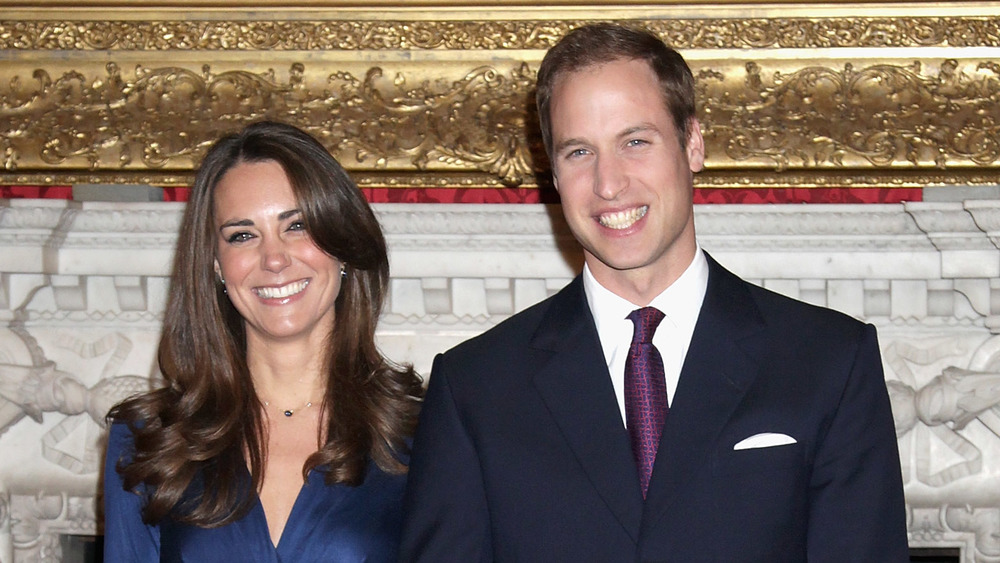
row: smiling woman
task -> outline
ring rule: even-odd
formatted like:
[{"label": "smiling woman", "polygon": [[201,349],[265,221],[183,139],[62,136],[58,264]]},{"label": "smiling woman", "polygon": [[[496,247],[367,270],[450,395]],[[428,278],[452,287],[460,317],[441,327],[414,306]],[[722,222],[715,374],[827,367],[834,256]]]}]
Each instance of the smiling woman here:
[{"label": "smiling woman", "polygon": [[272,339],[311,341],[319,350],[334,326],[334,304],[341,287],[343,263],[318,247],[307,231],[295,195],[282,166],[274,161],[240,163],[224,175],[216,187],[214,212],[219,238],[215,269],[221,279],[225,279],[228,297],[245,320],[249,350],[264,345]]},{"label": "smiling woman", "polygon": [[325,148],[300,129],[276,123],[258,123],[216,142],[199,170],[183,220],[158,356],[166,387],[124,401],[113,409],[105,479],[106,524],[105,557],[108,561],[217,560],[262,561],[395,560],[408,439],[412,432],[421,394],[420,381],[411,368],[395,366],[380,355],[373,338],[389,275],[386,246],[378,222],[355,184]]}]

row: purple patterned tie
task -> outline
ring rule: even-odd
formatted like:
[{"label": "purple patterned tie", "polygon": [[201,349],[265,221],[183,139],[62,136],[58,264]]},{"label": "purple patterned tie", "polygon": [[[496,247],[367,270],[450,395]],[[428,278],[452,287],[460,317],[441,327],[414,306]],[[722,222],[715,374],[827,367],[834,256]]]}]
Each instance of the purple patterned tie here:
[{"label": "purple patterned tie", "polygon": [[665,315],[654,307],[646,307],[632,312],[627,318],[634,323],[635,329],[625,366],[625,400],[626,422],[633,452],[638,467],[642,493],[645,499],[668,406],[663,361],[658,351],[652,344],[653,334]]}]

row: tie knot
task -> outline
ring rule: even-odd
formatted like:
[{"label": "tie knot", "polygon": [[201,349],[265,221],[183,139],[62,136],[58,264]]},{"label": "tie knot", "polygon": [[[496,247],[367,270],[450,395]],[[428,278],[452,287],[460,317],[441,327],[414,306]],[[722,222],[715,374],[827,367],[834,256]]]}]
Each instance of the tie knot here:
[{"label": "tie knot", "polygon": [[651,343],[654,334],[656,329],[665,316],[664,313],[654,307],[646,307],[635,310],[626,317],[633,322],[635,326],[633,338],[633,343],[639,342],[644,343]]}]

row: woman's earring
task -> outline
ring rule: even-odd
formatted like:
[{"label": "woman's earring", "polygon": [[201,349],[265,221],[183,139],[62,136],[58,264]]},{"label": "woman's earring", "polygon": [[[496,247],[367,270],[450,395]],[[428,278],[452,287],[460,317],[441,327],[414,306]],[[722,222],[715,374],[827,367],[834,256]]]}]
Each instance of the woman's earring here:
[{"label": "woman's earring", "polygon": [[344,264],[342,264],[341,269],[341,275],[342,279],[346,279],[347,277],[346,269],[346,265]]},{"label": "woman's earring", "polygon": [[222,277],[221,272],[217,272],[217,277],[218,281],[222,286],[222,287],[224,294],[228,294],[226,283],[225,279]]}]

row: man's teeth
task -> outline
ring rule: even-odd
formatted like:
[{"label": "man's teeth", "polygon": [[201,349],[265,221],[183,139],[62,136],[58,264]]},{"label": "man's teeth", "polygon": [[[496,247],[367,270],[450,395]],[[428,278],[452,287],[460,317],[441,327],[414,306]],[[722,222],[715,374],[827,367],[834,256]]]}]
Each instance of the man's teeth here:
[{"label": "man's teeth", "polygon": [[294,282],[281,287],[259,287],[254,289],[258,296],[265,299],[278,299],[285,298],[297,294],[305,289],[309,282],[304,280],[302,281]]},{"label": "man's teeth", "polygon": [[619,230],[628,228],[645,215],[648,210],[648,206],[643,206],[629,210],[603,214],[599,218],[600,224],[606,227]]}]

